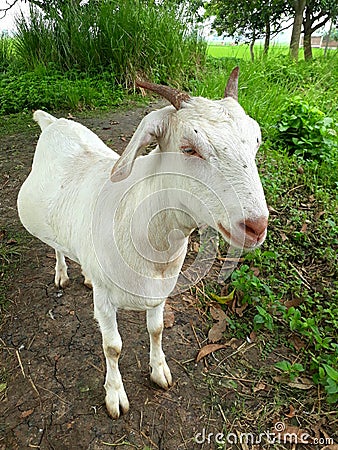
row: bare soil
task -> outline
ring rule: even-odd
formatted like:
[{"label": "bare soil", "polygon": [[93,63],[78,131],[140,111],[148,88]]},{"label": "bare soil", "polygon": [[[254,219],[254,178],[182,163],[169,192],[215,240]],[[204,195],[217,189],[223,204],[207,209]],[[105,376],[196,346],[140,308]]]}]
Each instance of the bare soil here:
[{"label": "bare soil", "polygon": [[[2,318],[1,333],[1,374],[4,388],[0,394],[0,448],[8,450],[32,448],[47,449],[160,449],[165,450],[230,448],[234,449],[293,448],[291,443],[280,446],[256,443],[246,445],[234,442],[223,446],[218,446],[215,436],[226,429],[228,433],[268,431],[280,420],[287,421],[291,402],[298,410],[298,424],[318,425],[317,436],[323,429],[332,434],[333,426],[327,417],[314,414],[317,407],[315,388],[309,393],[315,399],[309,405],[299,400],[297,392],[291,392],[288,400],[279,395],[279,386],[260,381],[264,373],[273,373],[273,365],[290,349],[269,347],[265,340],[257,344],[234,340],[225,348],[196,363],[196,356],[201,346],[206,344],[210,322],[194,291],[169,298],[169,304],[176,318],[173,326],[165,330],[163,346],[175,383],[167,392],[150,383],[148,363],[149,346],[144,313],[119,312],[119,327],[123,341],[120,368],[130,403],[130,412],[114,422],[110,419],[105,409],[103,387],[105,368],[99,329],[93,317],[92,294],[84,285],[79,266],[69,261],[70,286],[62,291],[54,286],[54,255],[51,249],[29,235],[20,224],[16,210],[16,199],[18,191],[29,171],[39,131],[32,122],[29,129],[0,138],[0,188],[1,198],[0,237],[8,246],[19,245],[21,256],[13,267],[14,276],[6,280],[8,305]],[[91,115],[76,119],[94,131],[115,150],[121,153],[145,113],[157,105],[138,107],[129,111],[108,113],[96,119]],[[303,423],[307,411],[315,418]],[[312,443],[301,448],[323,448]],[[201,283],[196,287],[202,292],[205,284]],[[261,350],[265,345],[266,350],[264,358]],[[203,441],[203,428],[207,432]]]}]

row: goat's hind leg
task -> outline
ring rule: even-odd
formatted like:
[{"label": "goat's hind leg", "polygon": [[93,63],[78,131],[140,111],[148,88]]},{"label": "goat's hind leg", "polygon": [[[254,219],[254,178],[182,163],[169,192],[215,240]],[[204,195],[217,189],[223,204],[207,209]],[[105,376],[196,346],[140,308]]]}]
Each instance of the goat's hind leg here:
[{"label": "goat's hind leg", "polygon": [[171,373],[166,361],[164,353],[162,349],[163,316],[163,311],[165,303],[165,302],[156,307],[147,311],[147,326],[150,339],[150,362],[151,372],[150,379],[164,389],[168,389],[172,384],[172,378]]},{"label": "goat's hind leg", "polygon": [[67,267],[64,255],[60,251],[56,250],[55,251],[56,258],[55,273],[55,279],[54,279],[56,287],[58,287],[65,288],[69,283],[69,278],[67,272]]},{"label": "goat's hind leg", "polygon": [[94,314],[99,323],[102,335],[103,348],[106,360],[106,376],[105,385],[106,395],[105,402],[109,415],[114,419],[120,417],[120,412],[125,413],[129,411],[129,402],[123,384],[122,378],[118,366],[118,362],[122,346],[122,341],[118,330],[116,316],[116,310],[110,303],[107,293],[103,290],[98,289],[94,287]]}]

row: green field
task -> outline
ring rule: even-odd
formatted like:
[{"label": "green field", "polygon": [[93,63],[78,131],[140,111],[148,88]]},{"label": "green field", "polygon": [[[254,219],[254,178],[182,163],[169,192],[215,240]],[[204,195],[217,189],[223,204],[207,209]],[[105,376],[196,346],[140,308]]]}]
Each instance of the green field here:
[{"label": "green field", "polygon": [[[207,50],[208,55],[217,58],[233,58],[240,59],[249,60],[251,59],[250,55],[249,44],[232,45],[228,45],[216,44],[210,43]],[[269,49],[269,53],[270,57],[274,57],[283,55],[287,56],[289,52],[289,47],[286,45],[276,44],[272,44]],[[263,56],[263,45],[258,44],[254,46],[255,57],[260,58]],[[313,53],[315,57],[320,57],[324,55],[324,49],[313,48]],[[303,50],[301,47],[299,54],[299,58],[303,60]],[[333,53],[338,51],[332,50],[328,51]]]}]

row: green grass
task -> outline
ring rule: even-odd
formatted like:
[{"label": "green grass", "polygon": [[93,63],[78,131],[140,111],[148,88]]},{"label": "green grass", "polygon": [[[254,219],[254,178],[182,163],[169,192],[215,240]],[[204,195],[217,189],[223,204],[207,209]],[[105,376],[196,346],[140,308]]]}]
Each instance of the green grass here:
[{"label": "green grass", "polygon": [[[234,289],[240,301],[250,306],[241,320],[228,310],[229,320],[229,337],[245,338],[252,330],[258,330],[277,345],[286,344],[294,350],[291,337],[298,336],[304,343],[295,366],[292,361],[281,361],[277,367],[292,379],[303,371],[324,388],[327,401],[331,403],[338,401],[338,345],[337,341],[338,293],[338,113],[336,102],[338,91],[338,52],[331,52],[327,58],[320,57],[309,63],[301,61],[297,64],[282,54],[251,62],[241,53],[235,53],[236,48],[230,48],[231,56],[211,59],[207,72],[189,84],[194,93],[215,98],[221,97],[227,74],[238,63],[241,71],[239,99],[242,105],[262,126],[264,142],[258,157],[259,168],[268,204],[274,211],[271,216],[268,236],[263,249],[247,255],[244,264],[235,271],[228,286],[228,293]],[[219,293],[219,286],[211,285],[208,291]],[[258,278],[251,269],[259,272]],[[287,135],[291,130],[295,137]]]},{"label": "green grass", "polygon": [[147,77],[157,81],[171,80],[176,83],[193,72],[196,65],[203,63],[206,47],[205,43],[200,40],[192,27],[187,28],[184,4],[179,7],[177,5],[128,0],[121,2],[106,0],[100,2],[89,2],[82,7],[73,2],[67,3],[61,7],[61,14],[56,11],[50,13],[50,17],[41,14],[37,8],[31,8],[29,18],[21,17],[17,22],[18,30],[14,44],[16,63],[28,70],[33,70],[42,65],[53,68],[62,72],[75,71],[92,74],[108,71],[114,76],[117,82],[125,86],[132,85],[136,76]]},{"label": "green grass", "polygon": [[[217,58],[230,58],[243,59],[248,61],[251,60],[249,45],[247,44],[232,45],[228,44],[219,44],[209,43],[207,50],[208,55]],[[288,56],[289,52],[289,46],[284,44],[272,44],[269,49],[269,56],[274,58],[280,56]],[[256,58],[262,58],[263,54],[264,46],[261,44],[256,44],[254,47],[254,53]],[[320,57],[324,56],[324,49],[313,48],[313,53],[314,57]],[[299,54],[299,58],[300,60],[304,59],[304,53],[301,47]],[[329,50],[329,54],[332,53],[338,53],[334,50]]]}]

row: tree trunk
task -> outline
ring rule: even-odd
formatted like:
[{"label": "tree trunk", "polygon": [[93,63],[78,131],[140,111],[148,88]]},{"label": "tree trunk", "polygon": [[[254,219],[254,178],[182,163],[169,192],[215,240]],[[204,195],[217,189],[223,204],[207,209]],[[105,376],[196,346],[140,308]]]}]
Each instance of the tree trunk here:
[{"label": "tree trunk", "polygon": [[268,55],[269,48],[270,44],[270,40],[271,32],[270,22],[271,21],[267,20],[265,26],[265,35],[264,48],[263,55],[266,56]]},{"label": "tree trunk", "polygon": [[298,59],[299,45],[302,26],[304,9],[306,4],[306,0],[296,0],[292,3],[294,3],[294,7],[295,11],[294,20],[291,39],[290,44],[290,57],[297,61]]},{"label": "tree trunk", "polygon": [[311,12],[309,6],[307,6],[306,9],[305,13],[304,28],[304,40],[303,44],[304,48],[304,58],[306,61],[311,60],[313,56],[312,53],[311,37],[312,35],[312,21]]},{"label": "tree trunk", "polygon": [[328,46],[330,41],[333,25],[333,21],[331,18],[330,26],[328,34],[326,38],[324,53],[324,56],[327,56]]},{"label": "tree trunk", "polygon": [[255,33],[254,31],[251,42],[250,43],[250,52],[251,60],[253,63],[255,58],[254,53],[254,46],[256,38]]}]

